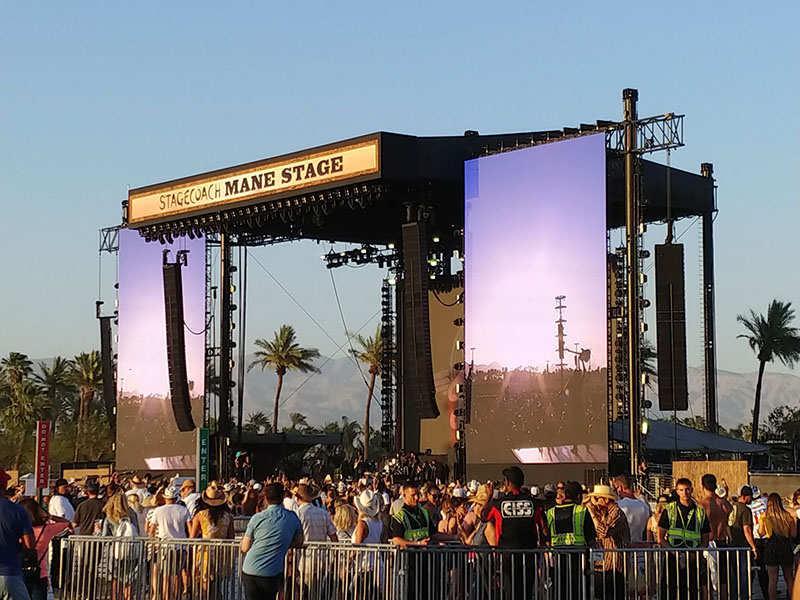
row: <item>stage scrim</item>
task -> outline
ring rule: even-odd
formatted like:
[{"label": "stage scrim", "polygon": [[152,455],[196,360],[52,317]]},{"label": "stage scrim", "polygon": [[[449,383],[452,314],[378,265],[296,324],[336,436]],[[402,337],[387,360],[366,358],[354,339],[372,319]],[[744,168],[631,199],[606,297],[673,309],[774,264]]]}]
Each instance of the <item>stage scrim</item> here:
[{"label": "stage scrim", "polygon": [[[474,359],[470,423],[467,427],[468,464],[582,464],[587,468],[608,462],[607,408],[606,142],[602,133],[488,156],[465,162],[466,225],[465,230],[465,286],[466,363]],[[563,342],[559,353],[559,328]]]},{"label": "stage scrim", "polygon": [[174,261],[177,250],[188,250],[187,265],[182,268],[186,359],[193,418],[198,424],[203,422],[205,299],[205,239],[180,238],[171,244],[146,243],[137,231],[122,229],[119,234],[119,296],[118,391],[116,460],[118,470],[195,469],[195,432],[179,432],[176,424],[170,398],[166,346],[166,332],[162,268],[163,250],[170,249],[170,261]]}]

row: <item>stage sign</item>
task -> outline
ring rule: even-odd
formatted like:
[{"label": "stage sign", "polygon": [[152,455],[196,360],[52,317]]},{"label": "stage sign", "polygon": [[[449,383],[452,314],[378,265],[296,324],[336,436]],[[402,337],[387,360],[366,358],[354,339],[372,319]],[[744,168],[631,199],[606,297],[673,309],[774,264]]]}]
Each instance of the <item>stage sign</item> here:
[{"label": "stage sign", "polygon": [[49,486],[49,476],[50,472],[49,461],[50,421],[37,421],[36,428],[36,489],[47,489]]},{"label": "stage sign", "polygon": [[466,432],[471,463],[514,464],[601,464],[607,462],[607,352],[606,149],[604,135],[598,134],[493,155],[465,162],[465,346],[474,362],[471,385],[471,419]]},{"label": "stage sign", "polygon": [[295,157],[262,162],[256,165],[251,164],[191,178],[129,191],[129,224],[135,226],[166,217],[187,215],[205,211],[210,208],[230,207],[240,202],[284,192],[330,183],[379,172],[379,141],[374,139],[369,141]]},{"label": "stage sign", "polygon": [[196,475],[197,489],[204,489],[208,486],[210,474],[210,437],[208,428],[197,428],[197,470]]}]

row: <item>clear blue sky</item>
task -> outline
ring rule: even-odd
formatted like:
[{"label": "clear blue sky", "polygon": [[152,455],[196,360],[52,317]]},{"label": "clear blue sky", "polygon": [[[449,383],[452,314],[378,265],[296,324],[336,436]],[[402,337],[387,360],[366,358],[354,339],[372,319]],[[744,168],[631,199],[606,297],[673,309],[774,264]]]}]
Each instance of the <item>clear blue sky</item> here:
[{"label": "clear blue sky", "polygon": [[[800,205],[798,201],[800,152],[798,4],[786,2],[771,10],[742,2],[714,3],[462,2],[356,2],[237,3],[157,2],[5,3],[0,28],[0,315],[0,355],[19,350],[35,357],[73,354],[99,345],[93,304],[98,294],[97,229],[118,223],[126,189],[253,160],[378,130],[424,135],[552,129],[621,116],[621,89],[639,88],[641,116],[673,111],[686,114],[686,147],[673,154],[673,165],[695,172],[703,161],[713,162],[720,187],[716,230],[719,367],[739,371],[755,370],[755,359],[745,343],[736,339],[735,315],[752,307],[762,311],[773,297],[800,303]],[[312,243],[257,250],[256,255],[339,343],[334,344],[294,306],[257,265],[253,265],[250,332],[265,338],[284,321],[296,324],[301,341],[329,354],[344,339],[328,276]],[[340,269],[336,274],[349,327],[354,330],[378,309],[378,271]],[[697,273],[697,225],[685,235],[688,274]],[[690,363],[699,364],[700,334],[696,317],[689,331]],[[699,313],[700,288],[692,281],[687,286],[690,319]]]}]

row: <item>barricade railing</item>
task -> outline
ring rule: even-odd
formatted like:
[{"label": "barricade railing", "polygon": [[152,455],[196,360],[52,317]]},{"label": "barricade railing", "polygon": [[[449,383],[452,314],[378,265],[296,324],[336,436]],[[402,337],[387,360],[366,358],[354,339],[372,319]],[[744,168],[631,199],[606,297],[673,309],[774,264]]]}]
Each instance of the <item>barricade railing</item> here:
[{"label": "barricade railing", "polygon": [[[501,550],[496,548],[449,545],[401,550],[393,545],[353,545],[338,543],[309,543],[289,553],[285,566],[284,600],[560,600],[638,600],[751,599],[751,555],[748,549],[710,548],[691,550],[654,548]],[[59,600],[133,600],[137,599],[156,600],[244,600],[240,567],[243,559],[238,540],[188,540],[73,536],[61,543]]]},{"label": "barricade railing", "polygon": [[239,516],[234,518],[234,530],[237,537],[242,537],[245,532],[251,517],[247,516]]}]

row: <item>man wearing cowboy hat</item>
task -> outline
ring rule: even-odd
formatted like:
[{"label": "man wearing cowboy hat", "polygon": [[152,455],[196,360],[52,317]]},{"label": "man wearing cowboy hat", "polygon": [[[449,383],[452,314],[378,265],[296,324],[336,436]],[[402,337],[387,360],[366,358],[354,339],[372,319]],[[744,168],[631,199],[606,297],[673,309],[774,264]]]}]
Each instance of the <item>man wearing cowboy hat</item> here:
[{"label": "man wearing cowboy hat", "polygon": [[183,481],[180,488],[180,496],[183,503],[189,511],[191,516],[195,516],[197,501],[202,497],[200,493],[196,492],[195,483],[193,479],[190,478]]},{"label": "man wearing cowboy hat", "polygon": [[305,541],[312,542],[325,542],[329,540],[333,542],[338,542],[338,537],[329,512],[323,508],[317,506],[312,504],[317,496],[309,484],[301,484],[298,486],[297,497],[299,506],[297,512],[301,522]]},{"label": "man wearing cowboy hat", "polygon": [[143,504],[146,498],[151,495],[147,489],[147,485],[146,481],[137,475],[133,475],[135,476],[130,480],[133,486],[131,491],[136,493],[138,497],[139,495],[140,504]]}]

